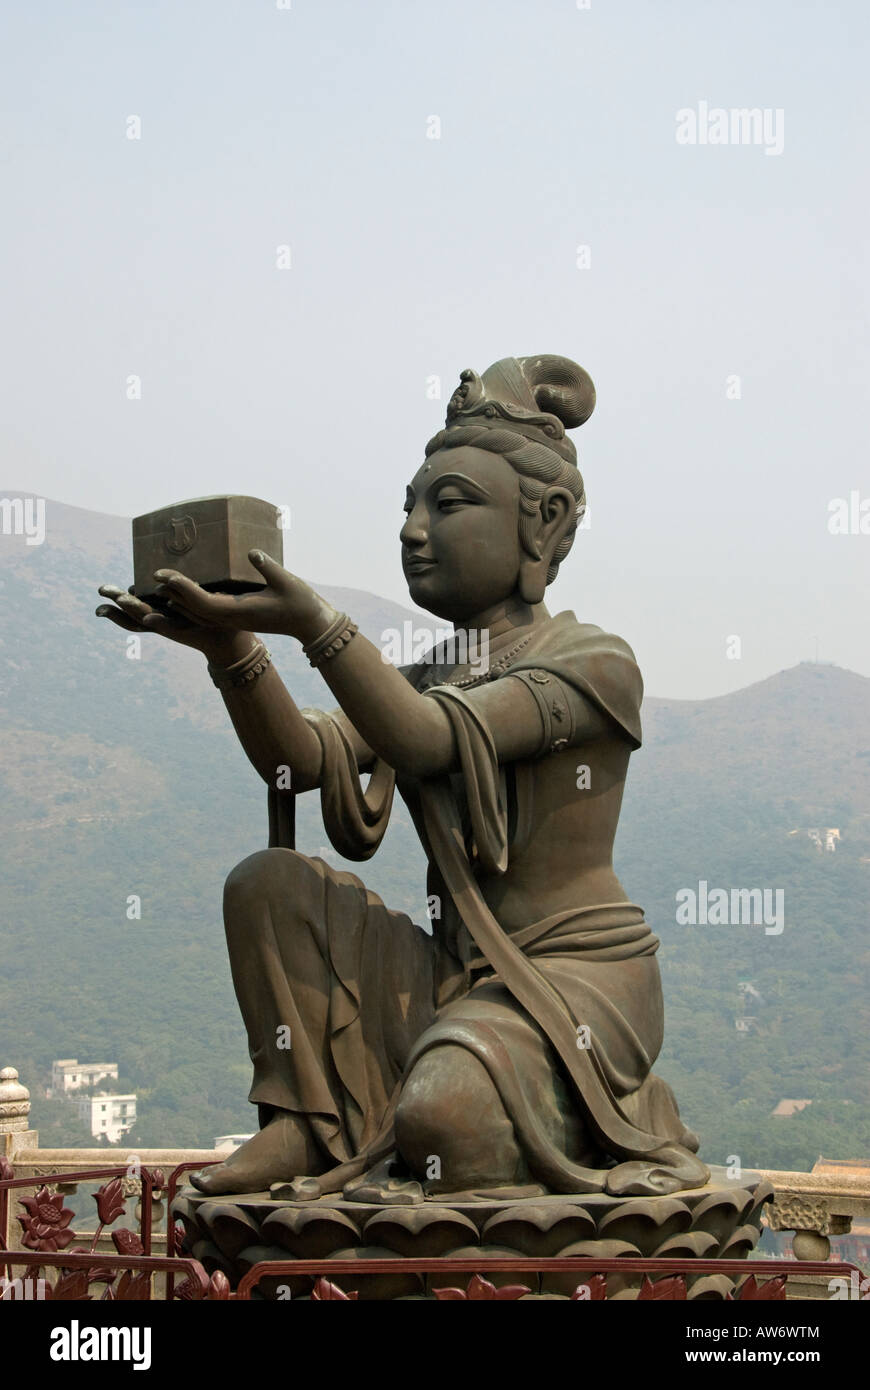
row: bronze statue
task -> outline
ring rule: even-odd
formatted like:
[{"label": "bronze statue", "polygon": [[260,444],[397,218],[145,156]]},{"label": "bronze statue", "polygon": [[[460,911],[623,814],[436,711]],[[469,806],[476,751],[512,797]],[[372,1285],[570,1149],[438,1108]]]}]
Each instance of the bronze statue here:
[{"label": "bronze statue", "polygon": [[[583,369],[561,356],[502,359],[481,376],[466,370],[447,408],[446,427],[433,438],[407,490],[401,557],[413,602],[455,626],[455,648],[399,669],[305,583],[258,550],[249,556],[265,583],[260,593],[215,594],[169,569],[157,571],[162,612],[115,586],[99,590],[115,603],[96,610],[129,631],[154,631],[202,650],[247,755],[270,788],[271,847],[248,858],[229,874],[224,916],[234,983],[248,1033],[261,1131],[225,1161],[192,1179],[208,1194],[256,1192],[283,1181],[297,1198],[337,1192],[361,1201],[402,1201],[473,1192],[658,1194],[703,1185],[709,1176],[668,1086],[651,1071],[662,1041],[663,1017],[656,939],[613,872],[612,850],[630,753],[640,746],[641,676],[627,643],[564,612],[551,618],[543,602],[585,509],[584,486],[566,429],[581,425],[594,410],[595,388]],[[358,878],[287,848],[287,768],[293,794],[320,787],[324,821],[333,845],[347,858],[367,860],[378,848],[398,785],[428,856],[432,935],[383,904]],[[254,630],[295,636],[339,702],[333,713],[297,709]],[[468,663],[469,634],[488,645],[488,667]]]}]

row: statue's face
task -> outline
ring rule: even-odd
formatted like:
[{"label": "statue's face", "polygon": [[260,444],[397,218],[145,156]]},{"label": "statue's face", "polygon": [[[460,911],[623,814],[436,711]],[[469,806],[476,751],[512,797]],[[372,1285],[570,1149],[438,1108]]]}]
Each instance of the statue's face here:
[{"label": "statue's face", "polygon": [[516,592],[522,552],[518,531],[519,478],[513,468],[499,454],[469,446],[444,449],[432,454],[417,472],[407,490],[405,510],[408,517],[400,533],[403,567],[412,601],[437,616],[459,624],[511,597]]}]

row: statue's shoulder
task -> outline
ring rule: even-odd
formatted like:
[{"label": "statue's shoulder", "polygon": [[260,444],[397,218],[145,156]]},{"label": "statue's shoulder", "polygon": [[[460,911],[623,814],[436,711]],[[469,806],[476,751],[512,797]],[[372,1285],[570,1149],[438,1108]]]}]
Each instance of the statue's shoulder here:
[{"label": "statue's shoulder", "polygon": [[540,625],[532,642],[523,656],[524,662],[541,657],[553,656],[564,661],[582,664],[598,658],[615,657],[629,665],[637,666],[635,655],[631,647],[624,639],[593,624],[579,621],[573,612],[566,611],[556,615]]},{"label": "statue's shoulder", "polygon": [[512,669],[544,669],[572,685],[615,720],[628,736],[633,746],[639,747],[641,742],[640,708],[643,695],[643,681],[633,650],[624,639],[593,624],[578,621],[574,613],[566,610],[541,624],[533,640]]}]

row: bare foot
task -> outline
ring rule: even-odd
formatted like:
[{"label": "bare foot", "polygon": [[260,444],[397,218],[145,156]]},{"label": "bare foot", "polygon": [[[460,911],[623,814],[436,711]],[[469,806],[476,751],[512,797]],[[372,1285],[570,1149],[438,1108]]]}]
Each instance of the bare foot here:
[{"label": "bare foot", "polygon": [[238,1148],[226,1161],[193,1174],[190,1182],[200,1191],[211,1196],[267,1191],[271,1183],[290,1180],[301,1174],[322,1172],[322,1165],[296,1116],[284,1111],[278,1111],[264,1128]]}]

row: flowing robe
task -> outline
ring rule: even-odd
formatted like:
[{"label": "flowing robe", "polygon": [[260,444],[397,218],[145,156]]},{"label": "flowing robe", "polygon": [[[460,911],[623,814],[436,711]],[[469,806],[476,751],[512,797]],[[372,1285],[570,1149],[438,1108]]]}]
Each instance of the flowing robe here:
[{"label": "flowing robe", "polygon": [[[426,663],[402,671],[416,689],[440,702],[454,729],[459,767],[447,777],[398,780],[429,860],[428,894],[442,906],[431,937],[388,908],[355,877],[310,859],[293,901],[283,901],[273,878],[264,948],[240,944],[233,967],[256,1070],[251,1096],[265,1118],[276,1105],[306,1117],[329,1166],[320,1189],[335,1192],[392,1148],[392,1117],[404,1078],[422,1055],[443,1044],[465,1047],[485,1066],[509,1116],[530,1171],[547,1190],[566,1193],[602,1190],[615,1163],[645,1164],[661,1175],[665,1190],[704,1182],[690,1159],[698,1140],[683,1126],[670,1088],[651,1071],[662,1041],[663,1018],[656,938],[617,883],[609,901],[595,901],[595,876],[583,874],[583,845],[600,833],[600,796],[608,798],[614,831],[630,752],[640,746],[641,679],[631,651],[622,640],[563,613],[537,627],[518,660],[490,671],[490,679],[521,679],[537,701],[542,731],[540,750],[524,762],[501,766],[476,690],[432,684]],[[394,774],[379,760],[363,794],[352,749],[338,717],[304,710],[323,747],[321,790],[324,823],[333,845],[347,858],[366,859],[376,850],[389,816]],[[493,908],[499,877],[543,856],[551,867],[558,910],[505,922]],[[573,688],[607,717],[605,737],[577,745],[565,693]],[[293,1050],[275,1054],[274,1020],[293,1024]],[[271,793],[272,846],[282,844],[277,793]],[[590,787],[577,786],[579,746]],[[572,1111],[581,1119],[581,1140],[564,1122]]]}]

